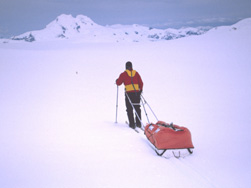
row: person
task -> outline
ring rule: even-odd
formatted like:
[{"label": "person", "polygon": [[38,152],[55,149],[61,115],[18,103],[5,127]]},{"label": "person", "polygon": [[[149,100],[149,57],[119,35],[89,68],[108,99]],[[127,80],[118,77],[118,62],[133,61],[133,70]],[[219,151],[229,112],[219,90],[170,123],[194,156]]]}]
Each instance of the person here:
[{"label": "person", "polygon": [[[126,62],[126,70],[122,73],[121,73],[119,77],[116,81],[116,83],[119,87],[122,83],[125,85],[125,101],[127,114],[129,122],[129,127],[135,129],[136,127],[141,128],[141,120],[140,97],[143,90],[143,82],[140,75],[137,71],[133,69],[132,63],[130,61]],[[131,101],[132,102],[135,110],[138,115],[138,117],[135,113],[136,118],[135,116],[136,121],[134,121],[133,107],[132,106],[130,102]]]}]

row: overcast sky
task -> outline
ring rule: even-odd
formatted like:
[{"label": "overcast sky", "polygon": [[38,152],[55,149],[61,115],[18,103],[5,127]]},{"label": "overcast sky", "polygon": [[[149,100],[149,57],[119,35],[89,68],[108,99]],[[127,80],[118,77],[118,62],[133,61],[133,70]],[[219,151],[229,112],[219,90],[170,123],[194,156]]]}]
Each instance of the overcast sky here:
[{"label": "overcast sky", "polygon": [[54,20],[58,16],[62,14],[70,14],[75,17],[75,16],[80,14],[88,16],[96,23],[101,25],[124,24],[139,24],[159,28],[179,28],[185,26],[207,26],[230,25],[244,18],[251,17],[251,0],[0,0],[0,36],[9,36],[18,35],[28,31],[43,29],[49,23]]}]

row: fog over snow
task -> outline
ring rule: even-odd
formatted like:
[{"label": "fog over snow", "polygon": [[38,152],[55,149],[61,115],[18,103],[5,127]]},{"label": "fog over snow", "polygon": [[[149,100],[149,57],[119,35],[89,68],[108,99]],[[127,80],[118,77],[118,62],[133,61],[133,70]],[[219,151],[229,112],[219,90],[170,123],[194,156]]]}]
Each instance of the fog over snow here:
[{"label": "fog over snow", "polygon": [[[248,188],[251,184],[250,146],[251,140],[250,134],[251,84],[251,19],[245,19],[233,25],[214,28],[202,35],[186,37],[174,40],[127,42],[106,41],[100,42],[70,40],[39,41],[33,42],[1,40],[0,45],[0,148],[0,188],[50,188],[61,187],[120,188],[136,187],[149,188],[153,187],[232,188]],[[115,125],[116,101],[117,88],[115,81],[124,68],[127,60],[132,61],[134,69],[140,73],[144,83],[143,94],[159,119],[189,128],[195,148],[193,154],[179,159],[174,158],[171,151],[167,152],[164,157],[159,157],[150,146],[143,132],[137,134],[124,123],[127,119],[124,101],[124,89],[122,85],[119,89],[118,123]],[[143,122],[148,123],[143,112],[142,112]],[[148,110],[151,121],[156,122]]]}]

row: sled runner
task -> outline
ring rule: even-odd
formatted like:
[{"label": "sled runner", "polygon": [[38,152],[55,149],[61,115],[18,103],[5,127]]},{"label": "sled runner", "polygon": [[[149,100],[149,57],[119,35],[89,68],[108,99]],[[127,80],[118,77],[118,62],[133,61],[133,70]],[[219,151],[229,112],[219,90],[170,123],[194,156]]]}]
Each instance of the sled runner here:
[{"label": "sled runner", "polygon": [[[147,138],[154,147],[157,154],[157,155],[161,156],[168,150],[187,149],[190,155],[191,153],[192,155],[192,150],[194,147],[192,143],[191,134],[189,130],[185,127],[177,126],[179,125],[174,125],[173,123],[169,124],[162,121],[159,121],[155,124],[151,123],[146,125],[145,130],[144,132]],[[175,154],[174,150],[173,153],[174,157],[178,158],[180,157],[180,153],[179,151],[179,155]]]}]

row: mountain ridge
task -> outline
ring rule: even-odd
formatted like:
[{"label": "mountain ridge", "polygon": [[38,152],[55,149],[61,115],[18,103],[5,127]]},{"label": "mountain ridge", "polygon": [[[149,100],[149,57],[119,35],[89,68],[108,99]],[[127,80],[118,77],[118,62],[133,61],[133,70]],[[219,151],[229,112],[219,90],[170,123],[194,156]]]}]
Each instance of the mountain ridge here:
[{"label": "mountain ridge", "polygon": [[207,33],[211,33],[225,30],[226,31],[231,31],[239,29],[237,28],[250,30],[251,24],[251,18],[247,18],[240,21],[230,26],[221,26],[213,28],[207,27],[200,27],[194,28],[190,27],[178,29],[174,29],[170,28],[166,29],[158,29],[144,26],[136,24],[128,25],[123,25],[119,24],[109,25],[103,26],[96,23],[90,18],[84,15],[78,15],[75,17],[69,14],[62,14],[47,25],[44,29],[40,30],[29,31],[17,36],[12,37],[9,41],[4,40],[4,43],[8,43],[10,41],[23,41],[27,42],[46,41],[71,40],[78,43],[85,42],[128,42],[156,41],[161,41],[177,39],[191,36],[200,35]]},{"label": "mountain ridge", "polygon": [[147,41],[170,40],[185,37],[193,35],[197,35],[204,34],[209,28],[204,27],[194,28],[172,29],[157,29],[136,24],[130,25],[123,25],[119,24],[103,26],[96,24],[92,19],[88,17],[83,15],[79,15],[75,17],[71,15],[63,14],[48,24],[45,28],[41,30],[31,31],[25,33],[11,38],[11,40],[16,40],[29,42],[50,40],[67,39],[76,39],[85,42],[108,42],[112,41],[114,42],[127,41],[138,42],[143,41]]}]

